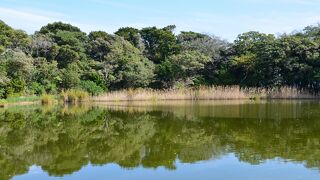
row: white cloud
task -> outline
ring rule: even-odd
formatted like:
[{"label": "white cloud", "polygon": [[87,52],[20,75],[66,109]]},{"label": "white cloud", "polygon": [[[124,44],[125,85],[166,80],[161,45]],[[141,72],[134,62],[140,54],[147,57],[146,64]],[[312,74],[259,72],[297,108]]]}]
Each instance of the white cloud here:
[{"label": "white cloud", "polygon": [[[320,14],[314,13],[305,13],[275,12],[271,12],[268,14],[254,16],[242,15],[226,15],[197,13],[189,16],[191,18],[185,19],[172,19],[167,22],[172,23],[176,22],[178,30],[189,30],[211,34],[214,34],[221,37],[232,41],[238,34],[249,31],[259,31],[265,33],[277,34],[280,33],[290,33],[295,30],[300,30],[309,25],[317,24],[320,20]],[[158,23],[162,21],[158,19]],[[166,20],[164,18],[162,22]]]},{"label": "white cloud", "polygon": [[52,12],[44,11],[36,9],[21,9],[1,8],[0,6],[0,20],[2,20],[7,24],[11,26],[16,29],[20,29],[24,30],[28,33],[31,34],[38,30],[43,26],[49,23],[60,21],[74,25],[81,28],[84,32],[89,32],[97,30],[103,30],[109,32],[113,32],[115,28],[108,26],[103,25],[86,23],[82,23],[71,21],[67,18],[64,14],[56,12]]},{"label": "white cloud", "polygon": [[[279,33],[290,32],[304,28],[305,26],[315,24],[320,22],[320,14],[314,11],[306,12],[270,11],[266,14],[260,13],[254,13],[255,15],[251,16],[247,15],[229,14],[221,14],[198,12],[186,12],[182,15],[178,16],[171,16],[155,14],[132,19],[124,19],[117,21],[111,21],[107,25],[105,19],[101,20],[97,19],[93,22],[77,19],[70,19],[70,16],[56,12],[49,12],[36,9],[16,9],[0,7],[0,19],[4,21],[15,28],[26,30],[30,34],[39,29],[48,23],[56,21],[61,21],[72,24],[79,27],[86,32],[101,30],[111,33],[121,27],[128,26],[139,28],[151,26],[155,26],[162,27],[171,24],[177,25],[177,32],[182,30],[186,31],[190,30],[204,33],[213,34],[232,41],[238,34],[252,30],[268,33]],[[296,2],[316,2],[313,0],[292,0]],[[255,0],[259,2],[267,0]],[[278,0],[284,2],[290,0]],[[117,4],[118,6],[122,6],[124,4]],[[246,0],[250,2],[254,0]]]},{"label": "white cloud", "polygon": [[28,33],[32,33],[37,29],[38,29],[42,26],[50,22],[58,21],[61,17],[62,16],[61,14],[53,13],[51,14],[47,12],[45,13],[35,12],[37,11],[31,12],[31,10],[21,10],[8,8],[4,8],[0,7],[0,19],[4,21],[11,26],[18,29],[22,29],[28,32]]}]

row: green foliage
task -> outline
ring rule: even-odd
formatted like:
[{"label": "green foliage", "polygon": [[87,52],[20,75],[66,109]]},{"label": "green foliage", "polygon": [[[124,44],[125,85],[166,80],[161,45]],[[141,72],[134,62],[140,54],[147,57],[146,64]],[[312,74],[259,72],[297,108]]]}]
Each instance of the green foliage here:
[{"label": "green foliage", "polygon": [[88,38],[85,33],[81,32],[75,32],[65,31],[59,30],[53,37],[54,41],[60,46],[68,45],[71,49],[77,52],[85,52],[85,43],[87,42]]},{"label": "green foliage", "polygon": [[[10,86],[13,90],[14,93],[19,93],[23,91],[24,89],[25,91],[26,83],[24,80],[20,79],[13,79],[10,84]],[[11,95],[10,93],[9,96]]]},{"label": "green foliage", "polygon": [[30,53],[33,57],[37,58],[38,57],[43,57],[47,59],[48,61],[54,60],[58,53],[58,46],[50,36],[49,34],[43,34],[37,33],[33,35],[32,35],[30,47]]},{"label": "green foliage", "polygon": [[89,35],[89,44],[88,53],[90,56],[92,58],[100,62],[104,60],[106,55],[110,52],[109,46],[111,45],[112,37],[105,32],[99,31],[94,31],[96,32],[91,32]]},{"label": "green foliage", "polygon": [[105,91],[106,90],[107,90],[106,82],[105,82],[103,73],[100,71],[99,71],[92,69],[93,70],[89,70],[83,73],[85,74],[82,75],[82,79],[86,81],[90,81],[94,82],[94,83]]},{"label": "green foliage", "polygon": [[142,37],[146,48],[145,53],[146,57],[155,63],[158,64],[165,60],[168,56],[175,54],[178,52],[180,47],[175,36],[172,31],[173,27],[169,26],[168,28],[164,27],[166,28],[159,29],[155,27],[145,28],[140,31]]},{"label": "green foliage", "polygon": [[133,28],[129,27],[124,27],[126,28],[120,28],[115,34],[122,37],[126,40],[128,41],[137,48],[142,51],[143,51],[145,47],[144,48],[144,43],[142,42],[142,38],[138,29]]},{"label": "green foliage", "polygon": [[56,97],[52,95],[47,94],[43,94],[40,98],[41,99],[41,103],[47,105],[53,104],[57,102]]},{"label": "green foliage", "polygon": [[42,27],[39,32],[39,33],[44,34],[55,34],[59,31],[63,31],[76,32],[81,32],[81,30],[77,27],[73,26],[69,24],[67,24],[60,22],[53,22],[55,23],[47,24],[49,25]]},{"label": "green foliage", "polygon": [[60,86],[64,89],[71,89],[77,87],[80,83],[81,80],[80,79],[79,69],[76,64],[70,64],[66,69],[62,69],[61,72],[61,79]]},{"label": "green foliage", "polygon": [[80,57],[78,53],[76,51],[72,50],[71,46],[67,45],[65,45],[60,47],[56,59],[58,63],[60,69],[61,68],[65,68],[70,64],[74,62],[75,62],[80,59]]},{"label": "green foliage", "polygon": [[37,95],[41,95],[45,93],[46,91],[45,92],[45,87],[40,84],[36,82],[32,82],[31,85],[32,86],[28,88],[32,91],[33,94]]},{"label": "green foliage", "polygon": [[58,68],[58,63],[55,61],[49,62],[48,63],[46,59],[41,58],[37,58],[36,60],[35,58],[35,71],[33,77],[35,82],[40,86],[44,88],[44,92],[49,93],[55,94],[57,91],[57,84],[60,83],[61,79],[61,74],[59,69]]},{"label": "green foliage", "polygon": [[1,45],[0,46],[0,53],[1,55],[4,51],[5,53],[5,47]]},{"label": "green foliage", "polygon": [[174,35],[175,25],[170,25],[164,28],[150,27],[139,29],[128,27],[120,28],[114,35],[101,31],[94,31],[87,35],[77,27],[61,22],[51,23],[43,27],[33,35],[29,36],[23,31],[14,29],[0,21],[0,98],[23,95],[40,95],[44,93],[54,94],[71,89],[80,88],[95,96],[103,91],[136,88],[163,88],[196,87],[203,85],[239,85],[243,87],[258,87],[273,88],[283,86],[292,86],[302,89],[310,90],[316,93],[320,91],[320,26],[308,26],[303,30],[289,35],[285,34],[278,36],[251,31],[239,35],[233,44],[215,36],[193,32],[182,32],[178,35]]},{"label": "green foliage", "polygon": [[115,89],[137,87],[146,87],[152,81],[153,75],[154,67],[153,63],[148,60],[149,59],[144,58],[140,51],[127,41],[122,38],[118,36],[111,36],[110,41],[109,52],[102,63],[101,62],[101,67],[105,77],[106,82],[109,84],[111,89]]},{"label": "green foliage", "polygon": [[96,84],[95,82],[91,81],[81,81],[79,87],[79,89],[81,89],[89,93],[94,96],[101,94],[104,92],[104,89]]},{"label": "green foliage", "polygon": [[209,58],[199,52],[195,51],[186,51],[180,54],[171,56],[167,58],[167,60],[160,64],[157,73],[159,75],[158,77],[164,86],[171,86],[176,82],[182,81],[186,83],[186,85],[192,85],[194,84],[193,80],[195,80],[197,75],[198,74],[200,70],[204,69],[205,65],[209,60]]},{"label": "green foliage", "polygon": [[19,49],[25,51],[27,50],[27,46],[30,42],[30,38],[28,36],[24,31],[20,30],[16,30],[10,27],[2,21],[0,19],[0,53],[2,53],[3,52],[5,48],[14,49]]},{"label": "green foliage", "polygon": [[1,87],[0,90],[0,99],[2,99],[6,98],[6,92],[4,87]]},{"label": "green foliage", "polygon": [[220,51],[225,49],[229,46],[231,45],[227,42],[217,37],[193,32],[181,32],[177,37],[179,43],[184,51],[197,51],[209,57],[213,60],[219,60],[220,56],[221,56]]},{"label": "green foliage", "polygon": [[39,97],[37,96],[13,96],[6,99],[7,104],[8,103],[12,103],[27,102],[31,102],[38,101],[39,99]]},{"label": "green foliage", "polygon": [[18,51],[8,50],[7,52],[0,56],[1,61],[5,63],[6,65],[7,75],[10,77],[14,78],[29,79],[26,77],[30,77],[31,74],[34,69],[33,63],[33,59],[24,53],[20,51]]}]

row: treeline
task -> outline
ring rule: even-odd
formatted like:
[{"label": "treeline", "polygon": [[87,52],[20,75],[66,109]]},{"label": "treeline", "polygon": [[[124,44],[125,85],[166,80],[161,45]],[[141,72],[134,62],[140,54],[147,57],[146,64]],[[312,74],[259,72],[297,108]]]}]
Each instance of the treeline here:
[{"label": "treeline", "polygon": [[316,92],[320,90],[320,26],[309,26],[302,31],[278,36],[256,32],[241,33],[234,42],[230,43],[217,37],[193,32],[181,32],[178,36],[174,34],[175,25],[171,25],[163,28],[150,27],[141,29],[137,29],[129,27],[121,28],[112,35],[102,31],[96,31],[86,34],[77,27],[59,22],[46,25],[32,35],[28,35],[23,31],[13,29],[0,20],[0,98],[30,94],[40,95],[46,93],[55,94],[68,89],[79,89],[87,91],[93,95],[99,94],[106,91],[133,88],[154,88],[159,89],[189,87],[196,87],[202,85],[239,85],[243,87],[254,87],[275,88],[283,86],[292,86]]}]

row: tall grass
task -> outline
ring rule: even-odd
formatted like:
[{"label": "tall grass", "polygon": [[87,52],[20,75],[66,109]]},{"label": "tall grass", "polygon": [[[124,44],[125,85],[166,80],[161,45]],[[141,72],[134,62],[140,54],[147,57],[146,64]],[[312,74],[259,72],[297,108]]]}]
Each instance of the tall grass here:
[{"label": "tall grass", "polygon": [[4,107],[7,102],[6,100],[2,99],[0,99],[0,107]]},{"label": "tall grass", "polygon": [[27,102],[32,102],[39,101],[40,99],[40,97],[36,96],[23,96],[19,97],[10,97],[6,99],[6,102],[8,103],[12,103]]},{"label": "tall grass", "polygon": [[162,90],[140,89],[135,90],[131,89],[127,90],[117,91],[110,92],[92,99],[94,101],[151,101],[174,100],[221,100],[244,99],[308,99],[319,98],[319,96],[311,93],[305,90],[299,90],[293,87],[283,87],[275,89],[253,88],[241,88],[238,86],[214,86],[212,87],[201,87],[197,89],[178,89]]},{"label": "tall grass", "polygon": [[25,105],[32,104],[36,103],[40,101],[40,97],[36,96],[22,96],[20,97],[10,97],[6,99],[0,99],[0,107],[4,107],[10,105]]},{"label": "tall grass", "polygon": [[71,89],[71,90],[64,91],[61,93],[61,97],[62,97],[64,102],[72,103],[76,103],[88,101],[90,100],[90,96],[88,92],[80,90],[75,89]]},{"label": "tall grass", "polygon": [[58,102],[55,96],[47,94],[45,94],[41,96],[41,103],[44,104],[49,105],[54,104]]}]

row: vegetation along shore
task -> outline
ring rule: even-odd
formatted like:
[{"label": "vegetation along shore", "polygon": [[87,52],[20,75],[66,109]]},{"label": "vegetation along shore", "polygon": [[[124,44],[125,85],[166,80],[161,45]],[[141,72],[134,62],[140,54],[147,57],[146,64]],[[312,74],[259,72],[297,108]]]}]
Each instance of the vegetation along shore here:
[{"label": "vegetation along shore", "polygon": [[203,87],[195,89],[183,89],[161,90],[144,89],[115,91],[103,94],[99,96],[92,98],[92,101],[101,102],[133,101],[148,101],[189,100],[243,100],[274,99],[318,99],[320,98],[317,94],[313,94],[306,90],[299,90],[295,88],[287,87],[282,87],[278,89],[269,90],[264,88],[241,88],[238,86],[227,86],[225,87],[219,86],[215,87]]},{"label": "vegetation along shore", "polygon": [[193,32],[175,32],[175,25],[170,25],[162,28],[150,27],[139,29],[128,27],[121,28],[112,35],[102,31],[95,31],[88,34],[81,31],[78,27],[60,22],[50,23],[31,35],[26,34],[23,30],[17,30],[0,21],[0,100],[0,105],[14,103],[36,101],[44,103],[50,103],[58,101],[69,102],[80,102],[89,100],[98,101],[185,100],[244,99],[271,98],[294,99],[309,99],[318,98],[320,87],[320,25],[307,27],[300,31],[288,34],[275,35],[262,33],[253,31],[240,34],[234,42],[229,42],[215,36]]}]

